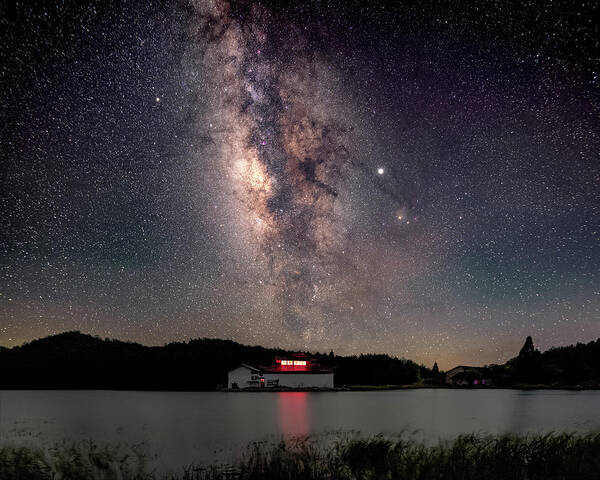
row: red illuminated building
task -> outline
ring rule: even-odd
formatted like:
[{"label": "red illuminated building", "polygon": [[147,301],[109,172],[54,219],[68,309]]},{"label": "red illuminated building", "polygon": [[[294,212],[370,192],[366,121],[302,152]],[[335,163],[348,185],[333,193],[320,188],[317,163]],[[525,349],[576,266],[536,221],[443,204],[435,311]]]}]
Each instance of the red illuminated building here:
[{"label": "red illuminated building", "polygon": [[319,364],[319,358],[306,353],[299,352],[284,356],[276,357],[273,365],[269,366],[255,367],[245,364],[229,372],[228,387],[233,389],[281,387],[288,388],[333,388],[333,370]]}]

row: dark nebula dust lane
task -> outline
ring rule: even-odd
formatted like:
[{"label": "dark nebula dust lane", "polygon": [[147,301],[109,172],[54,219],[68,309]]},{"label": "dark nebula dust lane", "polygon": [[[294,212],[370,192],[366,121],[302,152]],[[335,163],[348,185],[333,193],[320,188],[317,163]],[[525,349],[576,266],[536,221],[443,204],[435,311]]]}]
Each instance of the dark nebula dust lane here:
[{"label": "dark nebula dust lane", "polygon": [[[284,20],[281,15],[273,15],[262,6],[254,6],[240,19],[232,18],[228,6],[219,4],[215,6],[202,5],[196,13],[209,24],[218,25],[219,36],[209,35],[202,51],[202,63],[217,91],[213,106],[215,122],[212,127],[225,134],[216,140],[222,147],[218,160],[229,181],[218,193],[228,195],[228,208],[235,212],[234,240],[243,242],[252,262],[261,264],[260,278],[270,289],[261,295],[271,299],[271,314],[283,328],[307,342],[312,339],[316,328],[322,328],[323,320],[315,321],[322,304],[331,301],[326,298],[316,301],[321,292],[336,293],[337,285],[357,275],[351,258],[343,258],[347,238],[343,212],[353,195],[348,180],[356,166],[348,147],[352,140],[351,127],[338,109],[329,107],[322,96],[338,97],[332,78],[331,64],[308,46],[299,27],[283,30],[278,27]],[[193,58],[191,68],[199,61]],[[225,63],[226,75],[220,68]],[[339,98],[340,104],[348,100]]]},{"label": "dark nebula dust lane", "polygon": [[439,365],[500,362],[513,355],[527,334],[542,348],[600,337],[600,219],[599,62],[593,48],[599,37],[594,5],[563,2],[504,5],[492,2],[413,5],[409,2],[293,2],[200,0],[119,5],[106,2],[6,6],[2,16],[2,152],[0,302],[0,345],[12,345],[68,329],[155,344],[206,336],[271,346],[345,353],[382,352]]}]

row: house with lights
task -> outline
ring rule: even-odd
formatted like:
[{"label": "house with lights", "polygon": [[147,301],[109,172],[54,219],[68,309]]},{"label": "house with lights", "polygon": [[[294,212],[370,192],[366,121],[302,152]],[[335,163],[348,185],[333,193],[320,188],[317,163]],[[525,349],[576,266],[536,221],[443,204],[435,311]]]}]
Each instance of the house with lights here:
[{"label": "house with lights", "polygon": [[334,377],[333,370],[320,365],[316,357],[303,353],[295,353],[288,356],[275,358],[275,364],[264,367],[256,367],[246,364],[242,364],[228,373],[228,389],[265,388],[334,388]]},{"label": "house with lights", "polygon": [[492,384],[487,369],[478,367],[460,365],[446,372],[446,384],[460,386],[476,385],[484,386]]}]

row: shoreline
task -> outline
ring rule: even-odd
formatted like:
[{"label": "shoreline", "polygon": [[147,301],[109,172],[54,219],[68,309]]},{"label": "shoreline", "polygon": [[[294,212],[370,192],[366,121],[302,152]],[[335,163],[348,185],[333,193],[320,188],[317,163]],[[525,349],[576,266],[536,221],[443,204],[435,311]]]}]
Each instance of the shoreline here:
[{"label": "shoreline", "polygon": [[225,388],[205,390],[201,389],[173,389],[151,388],[121,388],[99,387],[55,387],[47,386],[41,387],[29,386],[25,387],[19,386],[14,387],[8,386],[0,387],[0,392],[5,391],[103,391],[126,392],[154,392],[177,393],[254,393],[311,392],[315,393],[324,392],[360,392],[393,391],[428,389],[434,390],[438,389],[445,390],[520,390],[524,391],[543,390],[568,391],[600,391],[600,385],[590,386],[570,386],[526,385],[504,386],[462,386],[440,385],[355,385],[330,388],[259,388],[229,389]]},{"label": "shoreline", "polygon": [[221,389],[216,391],[221,392],[262,392],[266,393],[273,392],[354,392],[395,391],[410,390],[429,389],[433,390],[437,389],[444,390],[521,390],[525,391],[540,390],[573,391],[595,391],[600,390],[600,386],[587,387],[569,386],[553,386],[533,385],[511,386],[487,386],[483,387],[477,386],[431,386],[409,385],[395,385],[393,386],[356,386],[342,387],[330,389],[320,388],[256,388],[234,389]]}]

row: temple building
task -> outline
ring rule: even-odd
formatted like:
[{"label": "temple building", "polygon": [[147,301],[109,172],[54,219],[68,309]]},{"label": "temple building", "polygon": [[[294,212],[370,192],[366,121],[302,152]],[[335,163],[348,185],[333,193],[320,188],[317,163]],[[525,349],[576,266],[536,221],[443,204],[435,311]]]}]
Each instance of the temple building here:
[{"label": "temple building", "polygon": [[275,358],[275,364],[267,367],[256,367],[244,364],[228,372],[228,388],[233,389],[258,388],[334,388],[334,377],[333,370],[319,365],[318,358],[304,353],[295,353],[288,356]]}]

